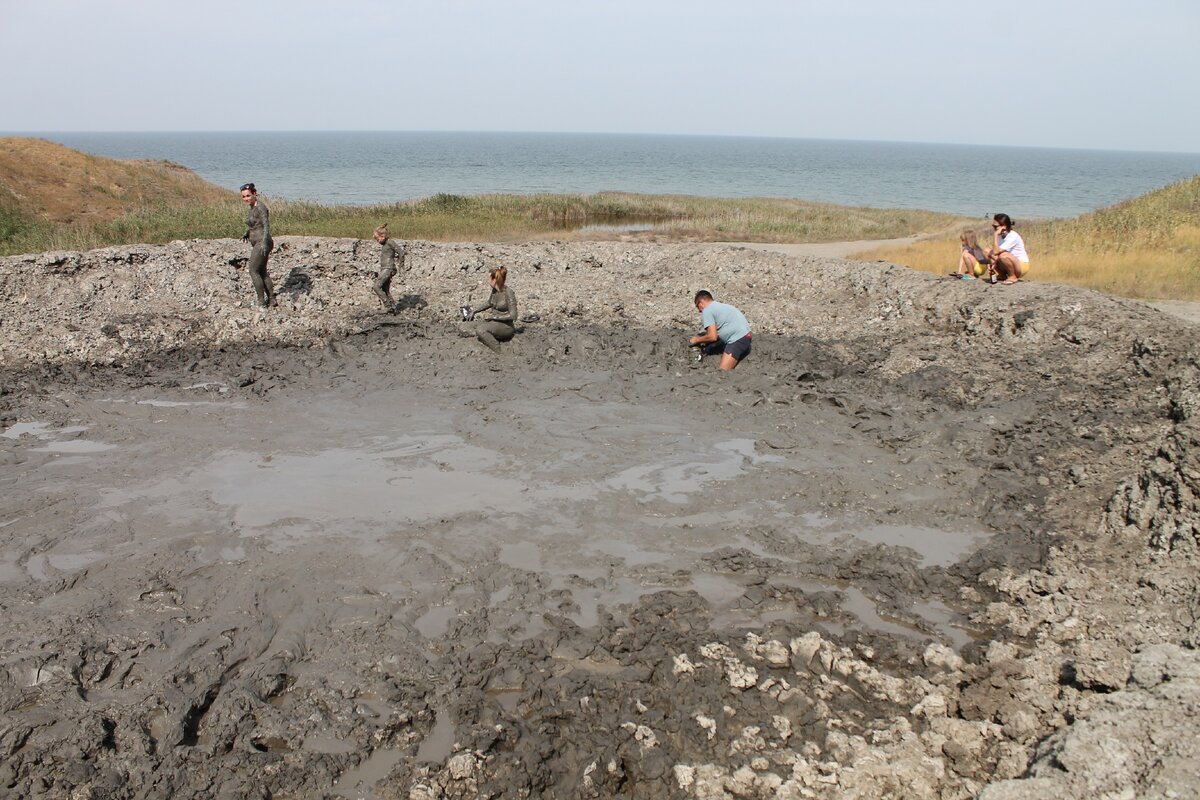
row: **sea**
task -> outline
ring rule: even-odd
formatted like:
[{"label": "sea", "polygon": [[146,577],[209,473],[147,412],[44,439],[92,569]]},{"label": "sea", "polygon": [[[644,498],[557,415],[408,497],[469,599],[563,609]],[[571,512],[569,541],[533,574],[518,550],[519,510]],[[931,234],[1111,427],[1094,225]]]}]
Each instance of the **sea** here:
[{"label": "sea", "polygon": [[1002,211],[1017,219],[1070,217],[1119,202],[1200,173],[1200,154],[810,139],[622,134],[463,132],[219,132],[53,133],[33,134],[92,154],[123,159],[165,159],[188,167],[210,182],[231,188],[253,181],[265,197],[343,205],[387,204],[442,194],[627,192],[725,197],[775,197],[879,208],[917,208],[985,218]]}]

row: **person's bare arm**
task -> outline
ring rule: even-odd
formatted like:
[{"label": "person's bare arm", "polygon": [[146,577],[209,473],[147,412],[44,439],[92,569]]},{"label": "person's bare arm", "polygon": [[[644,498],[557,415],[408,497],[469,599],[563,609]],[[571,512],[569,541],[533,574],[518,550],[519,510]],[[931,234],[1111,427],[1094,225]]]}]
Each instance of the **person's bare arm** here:
[{"label": "person's bare arm", "polygon": [[696,345],[709,344],[718,341],[717,326],[714,324],[708,326],[704,333],[690,338],[690,345]]}]

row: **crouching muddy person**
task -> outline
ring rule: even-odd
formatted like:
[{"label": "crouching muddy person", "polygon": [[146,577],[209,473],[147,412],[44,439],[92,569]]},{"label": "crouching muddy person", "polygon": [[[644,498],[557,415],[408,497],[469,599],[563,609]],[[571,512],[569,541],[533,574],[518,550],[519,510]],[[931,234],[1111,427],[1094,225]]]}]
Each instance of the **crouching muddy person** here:
[{"label": "crouching muddy person", "polygon": [[752,336],[749,324],[740,310],[731,305],[715,301],[711,293],[706,290],[699,290],[694,297],[694,304],[701,314],[701,320],[704,330],[699,334],[690,338],[689,346],[700,347],[703,354],[721,353],[720,370],[733,370],[751,352]]},{"label": "crouching muddy person", "polygon": [[[488,284],[492,289],[487,303],[477,308],[463,308],[465,319],[459,334],[466,337],[474,336],[493,351],[500,352],[499,342],[511,340],[516,333],[517,311],[517,300],[512,288],[506,285],[507,268],[501,267],[489,270]],[[489,310],[494,313],[486,319],[475,319],[475,315]]]},{"label": "crouching muddy person", "polygon": [[273,249],[273,240],[270,235],[269,218],[269,210],[260,200],[254,183],[245,183],[240,188],[241,201],[249,207],[246,222],[247,230],[242,239],[251,243],[251,252],[248,262],[248,268],[259,304],[263,307],[269,306],[274,296],[274,287],[267,270],[268,258]]},{"label": "crouching muddy person", "polygon": [[405,266],[406,249],[404,243],[390,238],[387,225],[383,224],[376,228],[374,232],[374,238],[381,245],[380,258],[380,267],[372,289],[386,310],[394,313],[398,309],[390,294],[390,285],[397,272]]}]

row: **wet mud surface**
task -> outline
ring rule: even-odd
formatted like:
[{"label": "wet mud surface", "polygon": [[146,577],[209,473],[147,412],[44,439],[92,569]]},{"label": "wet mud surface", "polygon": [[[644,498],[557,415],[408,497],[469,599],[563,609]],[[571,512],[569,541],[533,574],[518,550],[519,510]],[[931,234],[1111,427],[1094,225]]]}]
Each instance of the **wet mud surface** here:
[{"label": "wet mud surface", "polygon": [[[560,271],[529,287],[521,310],[540,314],[498,357],[458,334],[450,313],[482,267],[451,246],[427,246],[428,272],[409,277],[421,300],[392,317],[351,301],[343,312],[312,308],[320,293],[268,312],[101,313],[35,315],[8,332],[0,409],[0,605],[0,788],[16,797],[974,797],[1096,796],[1097,788],[1155,796],[1194,791],[1198,696],[1196,331],[1121,301],[1052,286],[981,295],[896,269],[706,248],[543,246],[503,254],[554,268],[670,259],[690,286],[720,263],[767,285],[743,305],[757,329],[754,355],[732,375],[688,358],[688,309],[627,315],[654,276],[615,285]],[[9,267],[9,302],[33,292]],[[86,254],[71,280],[98,281]],[[569,298],[604,296],[607,314]]]}]

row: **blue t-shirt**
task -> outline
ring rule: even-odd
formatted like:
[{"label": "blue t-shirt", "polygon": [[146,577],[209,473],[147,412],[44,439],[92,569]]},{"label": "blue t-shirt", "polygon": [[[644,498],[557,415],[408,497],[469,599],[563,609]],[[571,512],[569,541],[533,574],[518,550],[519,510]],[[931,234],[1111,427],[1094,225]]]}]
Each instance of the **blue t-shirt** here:
[{"label": "blue t-shirt", "polygon": [[750,327],[744,315],[734,306],[714,301],[705,306],[701,314],[702,325],[705,330],[712,325],[716,325],[718,338],[722,343],[727,344],[737,341],[750,333]]}]

